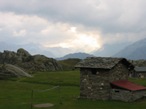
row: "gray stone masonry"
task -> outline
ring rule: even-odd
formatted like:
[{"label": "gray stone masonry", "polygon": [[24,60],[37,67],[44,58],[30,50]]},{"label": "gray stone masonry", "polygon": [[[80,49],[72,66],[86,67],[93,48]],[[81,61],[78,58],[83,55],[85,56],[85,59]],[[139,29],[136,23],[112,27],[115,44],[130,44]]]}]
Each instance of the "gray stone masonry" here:
[{"label": "gray stone masonry", "polygon": [[112,101],[113,100],[118,100],[126,102],[132,102],[139,99],[143,98],[146,93],[146,91],[145,90],[137,91],[131,91],[120,89],[112,89],[110,93]]},{"label": "gray stone masonry", "polygon": [[87,68],[80,68],[80,74],[81,72],[80,81],[80,96],[81,98],[85,98],[101,100],[105,100],[110,99],[110,91],[111,89],[110,82],[123,79],[126,80],[128,79],[128,75],[130,72],[124,64],[120,63],[119,63],[116,65],[111,69],[110,70],[106,69],[97,69],[93,68],[95,69]]}]

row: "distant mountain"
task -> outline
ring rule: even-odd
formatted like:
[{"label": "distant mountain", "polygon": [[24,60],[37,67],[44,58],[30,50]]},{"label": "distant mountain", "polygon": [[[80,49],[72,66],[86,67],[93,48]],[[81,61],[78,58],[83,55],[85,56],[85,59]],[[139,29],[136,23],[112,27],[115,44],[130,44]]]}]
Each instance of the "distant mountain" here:
[{"label": "distant mountain", "polygon": [[85,53],[78,52],[80,53],[76,53],[68,54],[62,57],[58,58],[55,59],[59,60],[72,59],[72,58],[85,59],[87,57],[94,57],[94,55]]},{"label": "distant mountain", "polygon": [[53,58],[62,57],[66,54],[68,54],[72,52],[73,51],[68,48],[56,47],[45,47],[39,44],[35,43],[20,44],[10,43],[5,42],[1,41],[0,42],[0,52],[3,52],[5,50],[11,51],[15,51],[16,52],[19,48],[23,48],[29,52],[30,54],[34,55],[38,54],[42,54],[50,58]]},{"label": "distant mountain", "polygon": [[138,60],[139,59],[146,59],[146,37],[145,39],[138,41],[128,46],[127,47],[116,54],[113,56],[118,57],[124,57],[128,59]]},{"label": "distant mountain", "polygon": [[26,49],[28,51],[32,54],[34,55],[37,54],[42,54],[48,57],[55,57],[55,55],[46,48],[42,47],[41,45],[32,43],[24,44],[18,44],[10,43],[2,42],[1,40],[0,45],[0,52],[3,52],[5,50],[13,51],[17,51],[17,49],[22,48]]},{"label": "distant mountain", "polygon": [[92,54],[99,57],[111,57],[112,56],[123,49],[124,48],[129,45],[130,44],[128,44],[125,42],[121,43],[111,44],[104,44],[101,49],[97,49],[99,50],[93,52]]}]

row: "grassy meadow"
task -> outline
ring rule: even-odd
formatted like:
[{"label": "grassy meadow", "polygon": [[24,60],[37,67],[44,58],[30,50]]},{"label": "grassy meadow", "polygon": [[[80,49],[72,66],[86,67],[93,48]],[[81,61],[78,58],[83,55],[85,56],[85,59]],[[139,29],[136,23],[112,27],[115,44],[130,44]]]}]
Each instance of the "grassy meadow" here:
[{"label": "grassy meadow", "polygon": [[[7,80],[0,80],[0,109],[38,109],[34,107],[31,107],[31,103],[32,104],[51,103],[55,105],[49,109],[145,109],[146,107],[146,100],[142,100],[132,103],[127,103],[119,101],[95,101],[82,99],[78,99],[79,95],[79,77],[80,75],[78,70],[73,70],[75,71],[67,71],[47,72],[38,72],[34,74],[32,78],[22,78]],[[144,79],[129,79],[132,81],[146,86],[146,80]]]}]

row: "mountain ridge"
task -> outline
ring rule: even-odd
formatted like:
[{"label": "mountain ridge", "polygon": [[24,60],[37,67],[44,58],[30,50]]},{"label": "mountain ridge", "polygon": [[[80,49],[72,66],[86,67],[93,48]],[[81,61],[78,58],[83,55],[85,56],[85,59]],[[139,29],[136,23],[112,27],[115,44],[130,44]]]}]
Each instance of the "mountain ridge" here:
[{"label": "mountain ridge", "polygon": [[59,58],[56,58],[56,60],[60,60],[71,59],[75,58],[76,59],[84,59],[88,57],[96,57],[94,55],[86,53],[80,52],[76,52],[78,53],[71,53]]},{"label": "mountain ridge", "polygon": [[122,50],[113,56],[116,57],[123,57],[128,59],[137,60],[142,59],[146,59],[146,38],[138,41],[137,41],[134,43],[126,47]]}]

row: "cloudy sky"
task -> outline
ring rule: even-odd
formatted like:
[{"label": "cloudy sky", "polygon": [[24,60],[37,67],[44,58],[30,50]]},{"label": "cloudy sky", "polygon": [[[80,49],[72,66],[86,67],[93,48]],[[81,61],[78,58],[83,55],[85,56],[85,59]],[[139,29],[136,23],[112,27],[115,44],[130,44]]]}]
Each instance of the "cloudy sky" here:
[{"label": "cloudy sky", "polygon": [[94,53],[98,56],[98,52],[104,51],[105,55],[112,55],[109,53],[103,50],[115,52],[132,43],[141,39],[146,38],[146,21],[145,23],[146,15],[146,0],[0,0],[0,42],[4,42],[9,43],[21,45],[37,45],[45,50],[53,50],[49,52],[51,52],[57,57],[62,56],[68,53],[79,52]]}]

